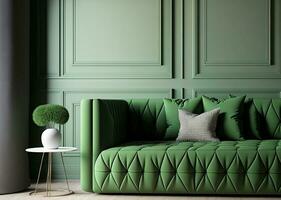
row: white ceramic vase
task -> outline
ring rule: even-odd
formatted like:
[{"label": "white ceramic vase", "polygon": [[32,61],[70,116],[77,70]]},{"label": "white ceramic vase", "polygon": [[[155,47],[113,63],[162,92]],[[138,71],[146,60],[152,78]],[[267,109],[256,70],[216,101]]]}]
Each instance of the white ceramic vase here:
[{"label": "white ceramic vase", "polygon": [[44,148],[53,149],[55,149],[59,147],[61,139],[61,135],[58,129],[54,128],[49,128],[47,129],[42,133],[41,137],[41,141]]}]

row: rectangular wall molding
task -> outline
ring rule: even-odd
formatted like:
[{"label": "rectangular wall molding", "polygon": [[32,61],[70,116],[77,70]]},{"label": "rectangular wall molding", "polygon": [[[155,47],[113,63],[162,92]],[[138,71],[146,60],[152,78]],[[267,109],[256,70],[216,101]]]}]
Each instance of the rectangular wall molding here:
[{"label": "rectangular wall molding", "polygon": [[136,65],[141,66],[139,65],[146,66],[152,66],[150,65],[161,66],[162,64],[162,59],[163,53],[162,48],[162,41],[163,33],[162,22],[163,24],[162,13],[163,6],[162,4],[163,0],[151,0],[151,2],[156,2],[158,7],[155,11],[157,14],[157,31],[158,33],[157,38],[158,36],[157,44],[158,48],[157,49],[157,55],[155,58],[151,59],[134,59],[112,60],[107,57],[104,58],[99,60],[98,59],[86,60],[87,61],[77,58],[77,16],[77,0],[72,0],[73,4],[73,15],[72,19],[73,29],[73,50],[72,48],[73,54],[73,66],[77,65],[78,66],[111,66],[132,66]]},{"label": "rectangular wall molding", "polygon": [[[211,3],[206,0],[202,0],[202,33],[203,37],[202,38],[203,60],[203,64],[206,66],[270,66],[271,64],[271,32],[272,17],[271,16],[271,0],[264,0],[265,4],[264,6],[264,10],[266,17],[266,19],[264,25],[264,30],[266,37],[260,39],[263,39],[266,44],[265,46],[265,50],[264,52],[265,56],[264,60],[248,60],[247,62],[238,60],[234,61],[234,60],[215,61],[217,60],[208,60],[207,53],[208,55],[208,45],[207,47],[208,41],[208,27],[212,27],[212,25],[208,24],[208,8],[207,3]],[[231,21],[228,22],[231,24]],[[262,21],[259,22],[262,23]]]},{"label": "rectangular wall molding", "polygon": [[[198,0],[192,0],[192,18],[193,25],[189,26],[192,31],[192,79],[221,79],[226,78],[245,79],[260,78],[258,79],[275,78],[279,79],[281,76],[281,70],[280,53],[281,45],[276,41],[280,41],[278,35],[280,32],[280,25],[276,22],[275,15],[272,14],[272,10],[276,7],[276,1],[268,0],[259,0],[258,4],[254,0],[250,3],[248,1],[237,3],[237,12],[233,12],[226,15],[222,15],[225,10],[229,9],[229,5],[236,4],[232,0],[223,1],[219,4],[215,4],[216,1]],[[249,29],[246,22],[253,22]],[[223,32],[216,29],[225,27]],[[225,34],[229,28],[232,28],[228,34]],[[260,20],[253,17],[260,16]],[[241,16],[241,12],[244,13],[245,16]],[[239,59],[243,56],[243,60]],[[252,14],[256,12],[256,15]],[[231,27],[237,27],[236,29]]]},{"label": "rectangular wall molding", "polygon": [[[61,67],[62,77],[97,78],[172,78],[173,56],[172,37],[173,9],[172,0],[148,0],[132,2],[129,0],[121,0],[117,7],[111,6],[98,0],[78,1],[74,0],[70,1],[61,0],[61,23],[63,23],[61,31],[61,39],[62,43],[61,54]],[[133,10],[138,13],[147,12],[146,15],[137,15],[129,10]],[[109,7],[98,8],[95,13],[90,8],[97,9],[98,6],[107,6]],[[87,24],[86,22],[89,18],[93,19]],[[136,26],[128,29],[127,24],[131,26]],[[136,28],[140,32],[133,32]],[[120,20],[127,20],[120,23]],[[99,10],[105,10],[101,13]],[[125,15],[133,15],[130,17]]]},{"label": "rectangular wall molding", "polygon": [[193,89],[192,90],[192,97],[196,97],[201,95],[205,95],[211,97],[221,97],[228,98],[230,94],[233,95],[241,96],[242,95],[247,95],[247,97],[262,98],[281,98],[280,93],[281,92],[280,89],[270,89],[250,88],[223,88],[225,89],[219,88],[195,88]]}]

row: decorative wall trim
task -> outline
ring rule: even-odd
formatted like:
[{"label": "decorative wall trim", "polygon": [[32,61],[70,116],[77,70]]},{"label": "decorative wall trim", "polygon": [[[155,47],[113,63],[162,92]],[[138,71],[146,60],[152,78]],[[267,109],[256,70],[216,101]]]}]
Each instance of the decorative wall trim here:
[{"label": "decorative wall trim", "polygon": [[62,76],[64,72],[65,60],[65,45],[66,45],[64,40],[66,36],[65,35],[65,0],[59,0],[60,4],[59,5],[60,7],[59,12],[60,10],[59,16],[60,30],[59,39],[60,43],[59,54],[60,54],[59,59],[60,59],[59,61],[60,65],[59,70],[59,77],[61,77]]},{"label": "decorative wall trim", "polygon": [[265,89],[257,88],[193,88],[192,91],[192,96],[193,98],[198,96],[199,95],[203,94],[206,95],[211,94],[209,95],[215,94],[219,94],[219,95],[227,97],[229,94],[246,95],[251,96],[249,97],[254,96],[257,98],[277,98],[281,97],[280,94],[280,89],[271,89],[263,88]]},{"label": "decorative wall trim", "polygon": [[186,93],[185,88],[181,88],[181,98],[184,99],[186,98]]},{"label": "decorative wall trim", "polygon": [[[170,98],[172,98],[174,89],[172,88],[152,88],[154,89],[148,88],[121,88],[123,89],[115,88],[96,88],[94,89],[81,89],[69,90],[65,89],[63,92],[63,95],[75,93],[92,94],[94,94],[95,98],[102,98],[101,95],[124,94],[135,94],[139,95],[139,94],[143,95],[150,94],[157,94],[160,96],[161,94],[163,98],[168,96]],[[125,98],[121,96],[118,98],[123,99]],[[116,97],[111,97],[114,99],[116,99]],[[136,97],[131,97],[134,98]],[[147,97],[142,97],[145,98]]]},{"label": "decorative wall trim", "polygon": [[199,73],[200,75],[199,66],[199,60],[198,53],[199,47],[198,49],[199,43],[199,38],[198,40],[199,30],[199,18],[198,13],[199,15],[198,8],[198,1],[196,0],[192,0],[192,78],[196,78]]},{"label": "decorative wall trim", "polygon": [[159,46],[158,50],[159,52],[159,56],[156,62],[155,61],[151,61],[149,60],[144,62],[143,60],[135,60],[134,62],[125,60],[121,62],[119,61],[110,61],[112,62],[104,61],[98,62],[93,60],[85,62],[86,61],[80,61],[77,59],[76,52],[76,43],[77,45],[76,38],[76,24],[77,22],[76,17],[77,19],[76,10],[76,6],[77,0],[72,0],[73,6],[73,13],[72,17],[73,29],[73,50],[72,48],[73,54],[73,66],[77,65],[80,66],[127,66],[125,65],[133,66],[137,65],[138,66],[152,66],[150,65],[161,66],[162,64],[162,59],[163,53],[162,46],[162,37],[163,33],[162,24],[163,23],[162,18],[162,1],[164,0],[155,0],[158,2],[159,12],[159,40]]},{"label": "decorative wall trim", "polygon": [[181,22],[180,26],[181,42],[180,50],[181,62],[180,61],[181,68],[181,78],[184,79],[185,77],[185,67],[184,48],[185,37],[184,36],[185,22],[184,5],[185,7],[184,0],[182,0],[180,1],[181,11],[180,9],[181,15],[181,20],[180,18]]},{"label": "decorative wall trim", "polygon": [[232,61],[224,62],[212,61],[208,61],[207,58],[207,10],[207,0],[202,0],[202,4],[204,12],[203,12],[202,16],[203,24],[203,28],[202,33],[203,31],[203,37],[202,41],[203,45],[203,62],[205,66],[270,66],[271,64],[271,33],[271,16],[271,0],[267,0],[267,6],[265,7],[266,11],[268,14],[268,25],[269,26],[265,27],[268,34],[267,41],[268,39],[268,59],[263,62],[250,61],[245,63],[246,62],[240,61],[242,62]]},{"label": "decorative wall trim", "polygon": [[[60,77],[67,78],[67,77],[88,78],[112,78],[116,79],[131,78],[173,78],[172,70],[173,66],[173,32],[172,28],[173,20],[173,1],[171,0],[166,1],[162,0],[157,0],[159,4],[159,57],[156,62],[154,61],[121,61],[103,62],[89,61],[85,62],[83,61],[79,61],[76,55],[76,15],[76,0],[68,1],[62,0],[60,17],[61,27],[60,41],[61,39],[60,58]],[[66,37],[71,37],[65,32],[69,32],[66,21],[71,19],[68,18],[71,17],[72,28],[71,39],[73,44],[66,48]],[[66,52],[69,47],[72,52],[72,56]],[[168,36],[163,37],[164,34]]]},{"label": "decorative wall trim", "polygon": [[[281,65],[280,60],[276,61],[272,60],[277,57],[273,55],[273,51],[272,41],[275,40],[272,36],[272,31],[275,30],[272,26],[274,25],[272,22],[279,19],[270,20],[274,17],[272,11],[272,0],[267,0],[267,7],[269,14],[269,22],[268,29],[270,32],[268,36],[269,46],[269,59],[264,63],[232,63],[215,63],[213,64],[209,62],[205,65],[204,62],[204,56],[202,62],[199,53],[200,49],[199,45],[201,41],[200,40],[199,23],[200,25],[199,19],[200,15],[199,10],[199,0],[192,0],[191,4],[192,8],[192,25],[190,25],[191,29],[192,39],[192,57],[191,55],[192,63],[191,67],[192,69],[192,79],[255,79],[281,79]],[[274,32],[275,37],[277,37],[276,32]],[[205,2],[207,0],[200,0]]]},{"label": "decorative wall trim", "polygon": [[189,88],[182,88],[183,93],[183,97],[181,98],[187,99],[195,97],[192,95],[192,90]]},{"label": "decorative wall trim", "polygon": [[78,144],[76,138],[76,133],[75,135],[76,131],[77,125],[76,121],[77,123],[76,116],[77,112],[77,108],[80,107],[80,103],[73,103],[72,106],[72,111],[73,115],[72,116],[73,120],[74,124],[73,122],[72,133],[73,134],[72,137],[73,137],[72,146],[78,146]]}]

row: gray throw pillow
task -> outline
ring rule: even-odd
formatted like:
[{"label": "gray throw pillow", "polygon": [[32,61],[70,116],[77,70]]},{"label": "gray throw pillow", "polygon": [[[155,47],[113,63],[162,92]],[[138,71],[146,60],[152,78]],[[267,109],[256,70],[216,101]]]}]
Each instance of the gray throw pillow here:
[{"label": "gray throw pillow", "polygon": [[180,128],[177,140],[182,140],[201,141],[219,141],[219,140],[216,136],[216,131],[215,133],[217,123],[217,119],[220,112],[220,108],[217,108],[210,111],[199,114],[195,114],[183,109],[179,109],[179,114]]}]

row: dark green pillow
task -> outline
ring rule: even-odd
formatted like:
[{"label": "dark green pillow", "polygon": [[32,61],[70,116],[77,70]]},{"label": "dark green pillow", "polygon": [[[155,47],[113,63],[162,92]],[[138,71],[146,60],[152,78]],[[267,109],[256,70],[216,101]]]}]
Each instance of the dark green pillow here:
[{"label": "dark green pillow", "polygon": [[220,108],[221,111],[218,120],[216,132],[217,132],[217,136],[222,140],[242,140],[243,138],[243,132],[242,134],[243,128],[242,120],[243,114],[243,105],[245,98],[245,96],[238,97],[221,100],[214,99],[204,96],[202,97],[203,103],[204,112],[209,111],[215,108]]},{"label": "dark green pillow", "polygon": [[249,99],[247,100],[246,100],[244,108],[244,120],[245,124],[244,128],[245,132],[245,138],[250,139],[262,139],[262,133],[261,129],[262,122],[260,114],[257,109],[254,103],[253,99]]},{"label": "dark green pillow", "polygon": [[178,109],[181,108],[193,113],[198,114],[202,113],[203,112],[202,101],[201,97],[202,96],[191,99],[164,99],[164,103],[166,116],[166,120],[168,127],[167,127],[164,139],[175,139],[177,136],[179,131],[180,125],[178,114]]},{"label": "dark green pillow", "polygon": [[[261,118],[260,114],[257,109],[255,105],[254,100],[251,98],[247,98],[244,103],[243,114],[243,129],[244,138],[247,139],[262,139],[261,122]],[[237,96],[230,94],[229,95],[230,98],[234,98]]]}]

